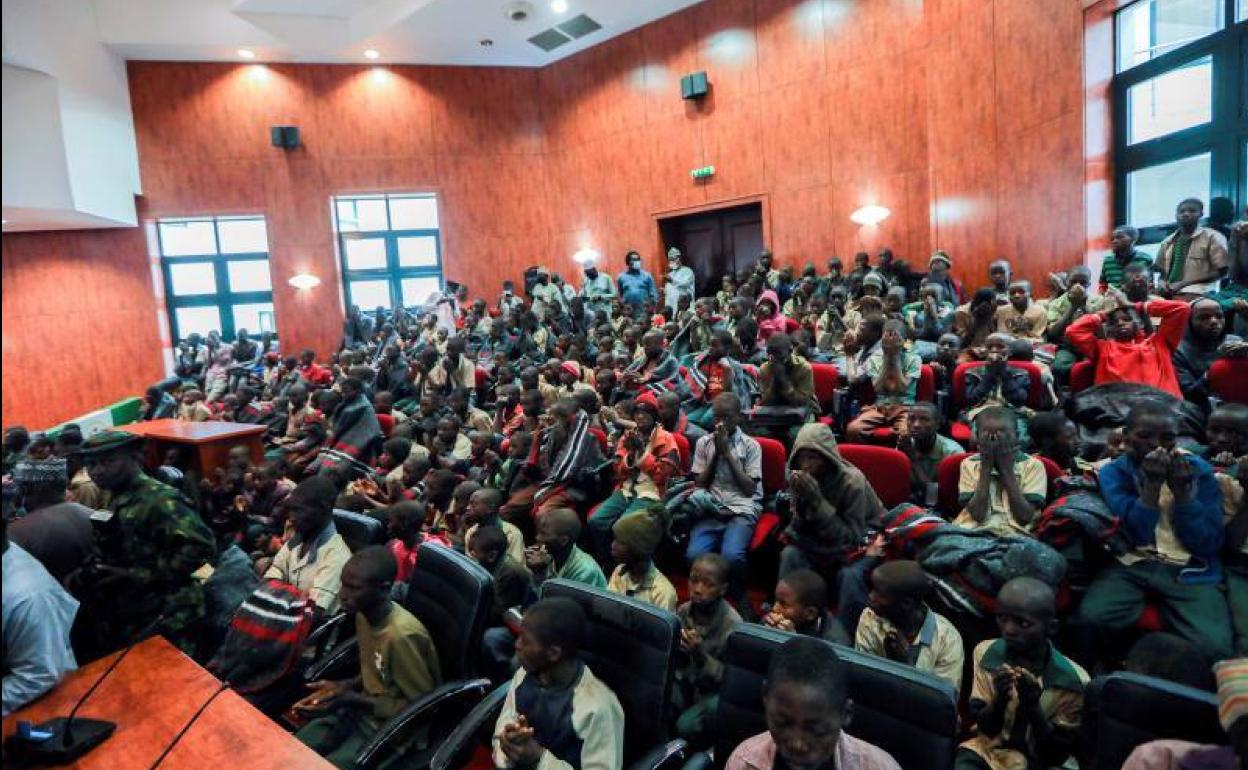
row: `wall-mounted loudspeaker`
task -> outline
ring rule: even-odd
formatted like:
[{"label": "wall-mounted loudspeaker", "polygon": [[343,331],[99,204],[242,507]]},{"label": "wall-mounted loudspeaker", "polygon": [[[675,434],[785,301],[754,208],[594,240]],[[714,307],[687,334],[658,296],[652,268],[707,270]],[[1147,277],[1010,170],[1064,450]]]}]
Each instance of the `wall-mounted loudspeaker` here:
[{"label": "wall-mounted loudspeaker", "polygon": [[298,148],[300,144],[299,128],[296,126],[274,126],[270,128],[271,138],[271,142],[273,146],[289,150]]},{"label": "wall-mounted loudspeaker", "polygon": [[709,85],[707,75],[705,71],[701,71],[682,77],[681,86],[682,98],[687,100],[698,99],[705,96],[709,90]]}]

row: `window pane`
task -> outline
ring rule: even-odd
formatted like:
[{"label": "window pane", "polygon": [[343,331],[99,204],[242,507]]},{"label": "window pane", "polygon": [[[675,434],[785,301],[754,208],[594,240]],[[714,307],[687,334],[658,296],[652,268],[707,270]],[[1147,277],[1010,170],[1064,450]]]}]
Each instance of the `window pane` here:
[{"label": "window pane", "polygon": [[389,291],[389,282],[385,280],[360,280],[350,282],[350,302],[364,310],[372,310],[379,306],[388,308],[392,306]]},{"label": "window pane", "polygon": [[1195,197],[1207,202],[1209,200],[1211,157],[1209,153],[1198,155],[1132,172],[1127,175],[1127,200],[1128,222],[1137,227],[1163,224],[1173,222],[1175,209],[1179,201],[1188,197]]},{"label": "window pane", "polygon": [[425,304],[431,294],[441,290],[441,281],[435,276],[408,278],[402,279],[401,283],[403,299],[403,304],[407,307],[419,306]]},{"label": "window pane", "polygon": [[438,225],[436,198],[429,196],[419,197],[394,197],[389,200],[390,211],[391,229],[397,230],[420,229],[436,229]]},{"label": "window pane", "polygon": [[248,331],[250,335],[256,335],[265,331],[275,332],[273,303],[255,303],[253,304],[240,304],[232,306],[235,330],[235,334],[244,329]]},{"label": "window pane", "polygon": [[386,253],[385,240],[380,238],[359,239],[355,238],[344,238],[343,242],[346,255],[347,270],[372,269],[384,269],[386,265]]},{"label": "window pane", "polygon": [[1164,54],[1187,43],[1208,35],[1221,29],[1224,0],[1140,0],[1117,14],[1118,59],[1117,68],[1120,72]]},{"label": "window pane", "polygon": [[163,221],[159,223],[159,230],[161,253],[166,256],[213,255],[217,253],[213,224],[211,220],[197,220],[193,221]]},{"label": "window pane", "polygon": [[399,265],[405,267],[420,267],[437,266],[437,245],[435,236],[408,236],[397,238],[398,255]]},{"label": "window pane", "polygon": [[387,229],[386,206],[384,198],[374,198],[360,199],[356,198],[338,199],[337,206],[339,228],[340,232],[361,231],[381,231]]},{"label": "window pane", "polygon": [[261,218],[231,219],[224,218],[218,221],[218,229],[221,253],[268,253],[267,230],[265,220]]},{"label": "window pane", "polygon": [[175,309],[175,316],[178,329],[179,339],[184,339],[193,333],[198,333],[202,336],[206,336],[210,331],[221,331],[220,313],[217,306],[206,306],[204,307],[184,307]]},{"label": "window pane", "polygon": [[1239,0],[1237,11],[1237,21],[1243,21],[1248,20],[1248,0]]},{"label": "window pane", "polygon": [[170,264],[171,291],[174,296],[186,296],[212,294],[217,290],[213,263],[198,262],[189,264]]},{"label": "window pane", "polygon": [[270,272],[270,265],[268,260],[234,260],[227,263],[230,291],[235,293],[242,292],[271,291],[272,287]]},{"label": "window pane", "polygon": [[1211,57],[1207,56],[1128,88],[1128,107],[1129,145],[1151,139],[1180,130],[1209,122],[1212,118],[1212,84],[1213,66]]}]

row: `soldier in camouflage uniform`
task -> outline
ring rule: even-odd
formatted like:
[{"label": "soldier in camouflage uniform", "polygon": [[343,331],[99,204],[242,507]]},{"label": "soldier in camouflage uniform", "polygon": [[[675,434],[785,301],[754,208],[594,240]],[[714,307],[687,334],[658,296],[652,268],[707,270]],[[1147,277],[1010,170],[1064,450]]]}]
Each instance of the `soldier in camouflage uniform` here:
[{"label": "soldier in camouflage uniform", "polygon": [[204,586],[191,574],[206,564],[216,562],[216,551],[213,534],[180,492],[146,475],[141,468],[138,452],[142,439],[127,433],[107,431],[91,438],[83,444],[84,465],[93,482],[110,496],[108,507],[114,514],[112,521],[97,524],[97,539],[101,553],[100,562],[80,577],[79,583],[105,649],[115,649],[131,643],[159,617],[155,630],[188,653],[194,652],[195,626],[205,615]]}]

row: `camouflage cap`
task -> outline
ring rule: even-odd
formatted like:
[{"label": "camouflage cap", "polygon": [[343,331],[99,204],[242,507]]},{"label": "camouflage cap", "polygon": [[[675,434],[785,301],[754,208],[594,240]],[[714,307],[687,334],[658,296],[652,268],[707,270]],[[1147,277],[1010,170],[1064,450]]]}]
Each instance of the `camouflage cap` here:
[{"label": "camouflage cap", "polygon": [[83,442],[81,450],[83,456],[97,456],[134,447],[142,441],[141,436],[122,431],[108,430],[96,434]]}]

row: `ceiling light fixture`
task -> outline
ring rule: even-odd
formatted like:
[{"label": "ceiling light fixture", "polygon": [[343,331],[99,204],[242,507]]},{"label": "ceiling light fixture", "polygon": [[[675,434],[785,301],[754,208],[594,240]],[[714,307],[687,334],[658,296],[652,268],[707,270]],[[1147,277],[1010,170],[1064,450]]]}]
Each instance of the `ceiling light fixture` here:
[{"label": "ceiling light fixture", "polygon": [[321,284],[321,279],[313,274],[307,273],[301,273],[295,275],[288,279],[288,283],[292,286],[298,289],[311,289]]},{"label": "ceiling light fixture", "polygon": [[859,208],[850,215],[850,219],[854,222],[861,225],[875,225],[881,222],[888,217],[891,213],[889,209],[878,205],[869,205]]},{"label": "ceiling light fixture", "polygon": [[566,0],[552,0],[550,6],[553,11],[558,14],[562,14],[566,12],[568,8],[568,4]]},{"label": "ceiling light fixture", "polygon": [[249,49],[241,48],[237,50],[238,56],[244,59],[249,60],[255,59],[256,53]]},{"label": "ceiling light fixture", "polygon": [[370,60],[376,60],[380,57],[380,53],[375,49],[368,49],[363,52],[364,57]]}]

